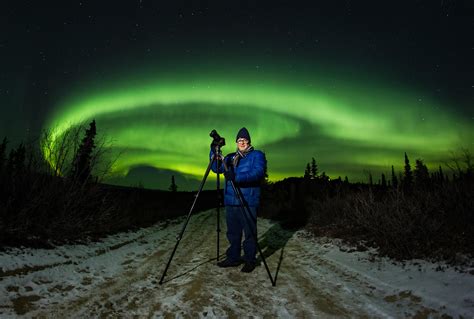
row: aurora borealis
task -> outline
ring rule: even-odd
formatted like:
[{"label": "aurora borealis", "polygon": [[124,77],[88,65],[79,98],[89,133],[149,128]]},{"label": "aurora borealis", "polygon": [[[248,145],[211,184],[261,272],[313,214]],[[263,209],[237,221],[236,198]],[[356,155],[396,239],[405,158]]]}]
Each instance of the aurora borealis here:
[{"label": "aurora borealis", "polygon": [[[356,9],[352,9],[352,20],[332,22],[320,12],[323,21],[314,21],[303,7],[290,9],[304,17],[281,19],[287,5],[280,4],[273,16],[261,8],[253,8],[255,17],[232,15],[230,8],[206,6],[200,11],[191,6],[165,8],[164,21],[149,22],[149,13],[136,13],[136,17],[121,18],[116,21],[138,20],[136,25],[147,25],[116,45],[108,45],[100,29],[113,18],[105,18],[85,29],[99,34],[90,34],[89,55],[101,45],[112,47],[93,58],[79,54],[83,44],[73,44],[85,31],[78,28],[65,34],[62,45],[55,40],[48,40],[55,53],[54,65],[35,67],[51,75],[33,73],[36,87],[40,81],[47,83],[47,100],[43,88],[24,93],[41,95],[40,100],[25,96],[14,98],[3,93],[3,104],[22,100],[40,103],[40,120],[30,124],[31,128],[52,130],[54,137],[58,137],[70,127],[96,119],[99,134],[111,139],[109,156],[116,158],[109,181],[124,185],[143,183],[145,187],[167,188],[170,174],[176,175],[179,190],[193,190],[208,164],[209,132],[214,128],[228,141],[223,153],[233,152],[235,135],[240,127],[247,126],[254,146],[266,153],[270,180],[303,175],[305,164],[315,157],[321,170],[333,178],[348,176],[350,180],[365,180],[368,170],[376,177],[381,173],[389,173],[392,164],[399,171],[403,164],[403,153],[407,152],[412,161],[421,158],[434,169],[459,147],[473,148],[472,83],[472,65],[458,66],[468,54],[464,47],[466,39],[450,40],[451,50],[441,51],[436,41],[447,39],[450,34],[427,35],[422,32],[431,28],[397,30],[400,43],[388,45],[386,38],[394,35],[394,27],[385,33],[365,30],[367,36],[351,24],[359,18],[377,30],[393,23],[358,17]],[[216,17],[223,11],[246,26],[236,30]],[[455,13],[456,7],[440,7],[426,13],[425,22],[441,12]],[[180,24],[184,17],[192,17],[192,12],[201,12],[201,20]],[[348,15],[347,6],[340,10],[335,6],[325,13]],[[442,74],[425,72],[433,66],[446,66]],[[61,59],[61,48],[69,45],[77,50],[71,50]],[[107,33],[107,39],[115,39],[125,27],[121,25],[113,36]],[[155,8],[153,4],[140,0],[139,7]],[[445,22],[432,32],[448,25],[454,29],[460,26]],[[415,19],[406,18],[409,27],[416,28]],[[369,54],[375,44],[381,54]],[[347,34],[334,34],[340,26]],[[16,81],[24,85],[32,76]],[[457,52],[457,61],[452,60],[452,50]],[[90,5],[90,13],[101,9]],[[224,25],[221,31],[213,30],[220,24]],[[288,41],[288,33],[298,35]],[[126,8],[118,8],[117,12],[125,13]],[[153,33],[160,41],[150,40]],[[39,107],[26,106],[32,112]],[[57,69],[69,71],[58,75]],[[301,38],[312,45],[307,48]]]}]

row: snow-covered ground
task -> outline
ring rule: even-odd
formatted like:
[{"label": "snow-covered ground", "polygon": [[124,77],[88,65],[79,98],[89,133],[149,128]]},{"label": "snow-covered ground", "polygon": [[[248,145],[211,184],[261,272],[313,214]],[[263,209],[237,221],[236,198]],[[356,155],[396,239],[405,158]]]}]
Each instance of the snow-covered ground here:
[{"label": "snow-covered ground", "polygon": [[[272,275],[276,280],[276,286],[272,286],[263,263],[250,274],[240,272],[240,268],[223,269],[216,266],[216,218],[214,210],[193,215],[162,285],[159,282],[183,222],[183,218],[158,224],[135,232],[122,233],[88,245],[71,245],[49,250],[37,249],[14,249],[0,253],[0,317],[78,318],[101,317],[239,317],[244,316],[267,317],[319,317],[323,318],[356,317],[415,317],[423,318],[444,316],[474,318],[474,276],[471,268],[460,272],[448,266],[421,261],[414,261],[403,265],[384,258],[374,258],[371,252],[359,252],[342,244],[337,240],[326,238],[314,238],[303,230],[295,232],[283,230],[276,223],[262,219],[258,221],[260,244]],[[224,253],[226,246],[225,225],[222,225],[220,253]]]}]

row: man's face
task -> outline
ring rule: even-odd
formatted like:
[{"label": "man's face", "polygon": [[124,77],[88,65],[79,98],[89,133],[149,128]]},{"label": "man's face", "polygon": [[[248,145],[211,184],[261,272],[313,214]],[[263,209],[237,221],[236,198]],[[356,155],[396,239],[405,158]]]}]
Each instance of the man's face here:
[{"label": "man's face", "polygon": [[248,147],[249,143],[249,141],[247,139],[243,138],[239,138],[237,141],[237,146],[239,150],[239,151],[243,151]]}]

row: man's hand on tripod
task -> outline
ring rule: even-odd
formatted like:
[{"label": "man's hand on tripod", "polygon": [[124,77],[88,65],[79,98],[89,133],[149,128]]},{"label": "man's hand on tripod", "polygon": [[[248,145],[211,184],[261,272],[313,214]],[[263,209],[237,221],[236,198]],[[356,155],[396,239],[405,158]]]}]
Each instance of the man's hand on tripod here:
[{"label": "man's hand on tripod", "polygon": [[[210,147],[213,154],[216,154],[216,146],[217,146],[214,142],[210,144]],[[223,161],[224,158],[221,152],[220,148],[217,149],[218,153],[217,156],[219,156],[219,160],[222,161]]]},{"label": "man's hand on tripod", "polygon": [[228,170],[224,172],[224,175],[226,179],[231,181],[235,181],[235,173],[230,169],[228,169]]},{"label": "man's hand on tripod", "polygon": [[215,158],[213,159],[220,161],[222,163],[224,161],[224,157],[221,153],[217,154],[215,152],[213,153]]}]

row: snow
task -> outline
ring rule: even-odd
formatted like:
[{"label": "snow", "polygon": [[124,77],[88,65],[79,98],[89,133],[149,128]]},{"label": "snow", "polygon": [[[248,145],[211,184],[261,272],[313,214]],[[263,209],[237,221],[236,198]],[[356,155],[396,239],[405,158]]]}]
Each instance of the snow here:
[{"label": "snow", "polygon": [[[79,245],[67,245],[49,249],[11,249],[0,253],[0,318],[35,317],[162,317],[166,316],[212,318],[249,316],[262,317],[321,317],[328,318],[351,317],[369,317],[386,318],[419,316],[424,317],[439,317],[444,316],[474,318],[474,277],[468,268],[455,270],[452,266],[417,260],[400,264],[386,258],[374,257],[375,251],[358,252],[335,239],[311,237],[305,230],[293,231],[283,230],[273,221],[258,219],[259,242],[273,277],[277,277],[275,288],[271,284],[263,263],[250,274],[241,273],[239,268],[220,268],[216,266],[216,221],[215,210],[192,215],[162,286],[159,282],[185,218],[162,222],[152,227],[110,236],[99,242]],[[222,226],[220,253],[222,257],[226,247],[224,222]]]}]

